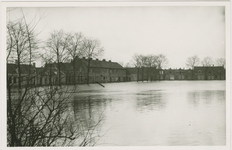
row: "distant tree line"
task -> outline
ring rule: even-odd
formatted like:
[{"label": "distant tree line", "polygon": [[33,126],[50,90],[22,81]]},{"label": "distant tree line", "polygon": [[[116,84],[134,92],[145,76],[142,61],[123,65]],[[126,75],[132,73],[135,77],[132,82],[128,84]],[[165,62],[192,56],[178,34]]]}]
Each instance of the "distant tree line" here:
[{"label": "distant tree line", "polygon": [[201,62],[198,56],[197,55],[193,55],[195,56],[189,57],[187,58],[186,62],[186,66],[192,69],[194,68],[194,66],[202,65],[203,66],[214,66],[212,65],[220,66],[224,66],[225,68],[226,63],[224,58],[219,58],[215,60],[214,60],[210,57],[205,57]]},{"label": "distant tree line", "polygon": [[148,76],[151,76],[152,72],[152,69],[162,69],[168,66],[168,61],[165,55],[161,54],[155,55],[149,54],[151,55],[134,54],[130,63],[127,63],[125,67],[135,67],[137,70],[137,74],[138,78],[136,79],[139,79],[139,75],[143,76],[141,78],[142,82],[144,79],[144,71],[146,70],[147,79],[148,81]]},{"label": "distant tree line", "polygon": [[151,67],[159,69],[161,69],[165,67],[167,67],[168,63],[168,61],[165,55],[161,54],[155,55],[150,54],[150,55],[134,54],[133,59],[132,57],[131,65],[135,67]]}]

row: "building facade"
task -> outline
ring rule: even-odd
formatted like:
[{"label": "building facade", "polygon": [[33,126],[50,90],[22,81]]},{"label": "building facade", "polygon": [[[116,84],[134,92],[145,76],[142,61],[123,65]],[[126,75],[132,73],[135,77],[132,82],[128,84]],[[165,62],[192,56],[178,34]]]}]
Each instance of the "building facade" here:
[{"label": "building facade", "polygon": [[[17,64],[18,63],[13,64],[7,64],[7,84],[11,86],[18,86],[20,81],[20,86],[25,86],[25,85],[29,86],[30,85],[34,85],[36,81],[35,80],[36,73],[35,68],[35,62],[33,65],[23,64],[20,65],[20,69]],[[21,74],[18,73],[20,72]]]},{"label": "building facade", "polygon": [[[124,68],[116,62],[106,61],[105,59],[101,60],[96,59],[76,58],[68,63],[60,63],[59,65],[56,63],[46,63],[44,67],[35,67],[35,64],[31,65],[22,64],[20,65],[21,75],[21,85],[35,85],[39,86],[48,85],[55,85],[60,84],[64,85],[79,84],[86,84],[89,77],[89,83],[99,83],[118,82],[141,81],[148,81],[171,80],[226,80],[226,72],[224,66],[197,66],[192,69],[157,69],[154,67],[144,67]],[[19,79],[19,69],[16,64],[7,64],[7,70],[8,84],[14,85],[18,85]]]},{"label": "building facade", "polygon": [[[103,60],[95,59],[96,60],[90,59],[90,60],[83,58],[82,59],[78,58],[74,59],[74,60],[76,64],[77,68],[82,68],[83,70],[83,76],[87,77],[88,65],[88,61],[90,62],[89,67],[89,81],[90,83],[99,82],[105,83],[110,82],[121,82],[126,81],[126,73],[124,68],[116,62],[112,62],[111,60],[107,61],[104,58]],[[82,67],[77,67],[80,66]]]},{"label": "building facade", "polygon": [[226,72],[223,66],[212,66],[208,67],[196,66],[195,68],[194,66],[193,74],[194,74],[193,78],[196,80],[225,80],[226,78]]},{"label": "building facade", "polygon": [[144,67],[138,68],[124,68],[126,69],[127,77],[128,80],[126,81],[147,81],[166,80],[225,80],[226,78],[225,79],[226,72],[224,67],[222,66],[197,66],[192,69],[180,69],[182,68],[176,69],[164,69],[148,68]]}]

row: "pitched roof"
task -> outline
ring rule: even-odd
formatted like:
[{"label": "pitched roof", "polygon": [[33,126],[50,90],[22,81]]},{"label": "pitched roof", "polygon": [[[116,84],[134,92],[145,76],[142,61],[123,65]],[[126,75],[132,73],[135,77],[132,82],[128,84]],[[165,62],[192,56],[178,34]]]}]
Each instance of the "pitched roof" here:
[{"label": "pitched roof", "polygon": [[[106,68],[119,69],[123,69],[123,67],[121,65],[116,62],[107,61],[103,60],[104,61],[99,60],[95,60],[91,59],[90,63],[90,67],[102,68]],[[79,62],[84,63],[87,67],[88,59],[78,59]]]},{"label": "pitched roof", "polygon": [[[25,74],[34,73],[34,67],[32,65],[24,64],[20,64],[21,74]],[[9,74],[17,74],[18,72],[18,68],[17,64],[7,64],[7,70]],[[31,72],[29,72],[30,70],[31,68]]]}]

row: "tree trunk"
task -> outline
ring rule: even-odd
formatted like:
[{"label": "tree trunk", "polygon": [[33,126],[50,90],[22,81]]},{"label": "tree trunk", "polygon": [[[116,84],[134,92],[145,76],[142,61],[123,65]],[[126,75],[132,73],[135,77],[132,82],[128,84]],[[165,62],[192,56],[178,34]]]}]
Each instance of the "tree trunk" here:
[{"label": "tree trunk", "polygon": [[20,55],[18,55],[18,60],[17,58],[18,63],[17,61],[18,73],[18,87],[20,91],[21,89],[21,68],[20,63],[21,59],[20,61]]},{"label": "tree trunk", "polygon": [[142,66],[142,81],[143,83],[144,75],[144,68]]},{"label": "tree trunk", "polygon": [[50,73],[52,73],[51,69],[51,65],[49,68],[49,83],[51,87],[52,85],[52,74]]},{"label": "tree trunk", "polygon": [[137,69],[137,83],[139,80],[139,66]]},{"label": "tree trunk", "polygon": [[147,69],[147,83],[149,80],[148,81],[149,76],[148,74],[149,74],[148,66],[146,69]]},{"label": "tree trunk", "polygon": [[205,76],[205,80],[208,80],[208,67],[206,67]]},{"label": "tree trunk", "polygon": [[61,85],[61,73],[60,62],[58,60],[58,83],[60,87]]},{"label": "tree trunk", "polygon": [[194,67],[191,72],[192,78],[191,80],[194,80],[194,75],[195,71],[194,73]]},{"label": "tree trunk", "polygon": [[91,59],[89,57],[87,65],[87,85],[89,85],[89,76],[90,64]]},{"label": "tree trunk", "polygon": [[17,136],[16,138],[15,129],[15,118],[12,112],[12,108],[11,95],[11,88],[9,84],[10,83],[8,77],[8,72],[7,74],[7,91],[8,95],[7,104],[7,122],[9,130],[10,138],[11,139],[9,144],[10,146],[14,146],[16,142]]},{"label": "tree trunk", "polygon": [[73,85],[76,85],[76,70],[75,61],[76,59],[74,57],[73,62]]},{"label": "tree trunk", "polygon": [[61,74],[60,61],[60,55],[58,47],[56,50],[57,63],[58,73],[58,85],[61,86]]}]

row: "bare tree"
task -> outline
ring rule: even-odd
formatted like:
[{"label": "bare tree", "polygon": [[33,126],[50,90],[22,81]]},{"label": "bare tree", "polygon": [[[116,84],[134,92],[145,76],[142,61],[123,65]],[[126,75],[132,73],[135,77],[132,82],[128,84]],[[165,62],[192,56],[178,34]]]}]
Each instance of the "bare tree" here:
[{"label": "bare tree", "polygon": [[67,60],[66,50],[68,46],[68,42],[69,38],[66,36],[63,30],[58,30],[60,31],[54,31],[51,33],[49,38],[46,43],[47,50],[53,55],[53,59],[56,61],[58,70],[58,83],[60,87],[61,85],[61,63]]},{"label": "bare tree", "polygon": [[203,62],[201,62],[203,66],[212,66],[213,65],[213,61],[211,57],[206,57],[201,61]]},{"label": "bare tree", "polygon": [[83,42],[83,45],[84,55],[87,59],[88,60],[87,65],[87,84],[89,84],[89,73],[91,61],[91,59],[96,58],[102,55],[104,51],[104,49],[101,45],[99,40],[91,38],[85,38]]},{"label": "bare tree", "polygon": [[125,67],[127,68],[132,67],[131,63],[129,62],[127,63],[126,63]]},{"label": "bare tree", "polygon": [[147,82],[149,79],[148,80],[149,76],[151,81],[152,79],[152,68],[157,68],[158,62],[157,63],[158,57],[159,56],[153,55],[146,55],[148,56],[144,56],[146,61],[145,60],[145,65],[147,69]]},{"label": "bare tree", "polygon": [[217,60],[215,61],[218,66],[222,66],[225,67],[226,66],[226,62],[224,58],[217,58],[219,59],[215,59]]},{"label": "bare tree", "polygon": [[[79,146],[90,146],[94,144],[92,139],[94,130],[102,119],[100,118],[98,122],[87,129],[84,129],[80,121],[75,119],[73,110],[72,109],[72,94],[76,90],[76,86],[70,87],[52,86],[38,87],[34,85],[30,86],[28,82],[22,86],[21,75],[21,63],[25,62],[29,62],[29,66],[33,58],[34,50],[37,46],[36,35],[33,31],[35,27],[31,28],[31,24],[26,21],[24,17],[14,22],[7,22],[7,50],[8,54],[6,59],[8,63],[10,58],[17,58],[18,89],[15,83],[10,82],[8,71],[7,74],[7,146],[66,146],[77,142]],[[28,77],[32,74],[29,70]]]},{"label": "bare tree", "polygon": [[134,67],[140,67],[141,66],[140,63],[139,54],[134,54],[132,58],[131,63]]},{"label": "bare tree", "polygon": [[7,27],[7,33],[8,38],[7,43],[7,49],[8,53],[7,57],[7,61],[8,63],[11,58],[15,59],[17,64],[18,80],[19,81],[18,88],[21,89],[21,78],[22,80],[21,73],[21,66],[20,64],[27,61],[28,59],[28,54],[27,56],[29,45],[29,40],[27,34],[26,27],[22,20],[18,21],[20,22],[8,22]]},{"label": "bare tree", "polygon": [[[73,103],[72,98],[73,97],[70,91],[76,91],[75,87],[46,86],[42,87],[27,88],[23,89],[23,95],[19,100],[17,94],[11,93],[10,97],[7,98],[12,102],[11,107],[11,115],[8,115],[8,146],[68,146],[73,144],[81,146],[90,146],[95,144],[93,140],[95,130],[99,125],[102,120],[102,115],[98,120],[98,121],[87,128],[85,128],[86,125],[82,123],[80,119],[73,117],[75,116],[74,111],[72,108]],[[19,113],[18,109],[20,109],[20,113]],[[87,122],[89,120],[84,120]]]},{"label": "bare tree", "polygon": [[73,83],[75,86],[76,82],[76,58],[81,57],[79,56],[83,56],[83,38],[84,38],[82,33],[73,33],[75,34],[70,33],[66,35],[68,39],[67,46],[67,52],[68,58],[71,58],[72,59],[73,73]]},{"label": "bare tree", "polygon": [[168,61],[165,55],[161,54],[157,55],[143,55],[135,54],[133,57],[132,64],[133,62],[134,66],[138,68],[137,73],[138,77],[139,75],[139,68],[143,69],[142,70],[142,79],[143,81],[144,70],[145,68],[143,67],[146,67],[147,73],[147,79],[148,81],[148,77],[151,76],[151,68],[153,67],[158,69],[162,69],[162,68],[167,66],[168,62]]},{"label": "bare tree", "polygon": [[145,66],[148,67],[157,67],[157,56],[153,55],[149,55],[145,56],[146,58]]},{"label": "bare tree", "polygon": [[[35,76],[31,77],[31,75],[35,73],[33,69],[31,64],[35,59],[36,51],[38,48],[39,41],[36,37],[35,28],[38,23],[42,17],[37,21],[32,21],[28,24],[23,11],[21,8],[22,17],[14,21],[7,21],[7,56],[6,60],[7,64],[12,60],[16,60],[17,70],[16,68],[18,82],[17,82],[18,88],[15,88],[15,83],[12,83],[11,80],[12,74],[10,75],[7,69],[7,111],[8,136],[8,145],[20,145],[19,139],[18,139],[16,131],[18,130],[18,125],[22,125],[23,119],[22,120],[23,112],[23,107],[22,102],[25,97],[27,89],[29,89],[29,83],[30,85],[33,78],[33,81]],[[25,69],[23,70],[27,71],[27,76],[24,75],[24,80],[26,77],[26,85],[22,86],[22,70],[21,72],[22,63],[29,63]],[[12,90],[17,92],[13,94]],[[16,94],[16,98],[13,98]]]},{"label": "bare tree", "polygon": [[160,54],[158,55],[157,56],[157,68],[160,69],[164,69],[162,68],[167,67],[168,63],[168,61],[165,55],[161,54]]},{"label": "bare tree", "polygon": [[193,66],[199,65],[200,61],[200,60],[197,55],[195,55],[193,56],[188,58],[186,62],[186,66],[192,69],[195,67]]},{"label": "bare tree", "polygon": [[[132,59],[132,63],[137,69],[137,83],[139,80],[139,71],[142,66],[143,66],[142,62],[142,58],[143,56],[139,54],[134,54],[133,58]],[[143,72],[141,73],[143,74]],[[142,76],[143,79],[143,75]]]}]

